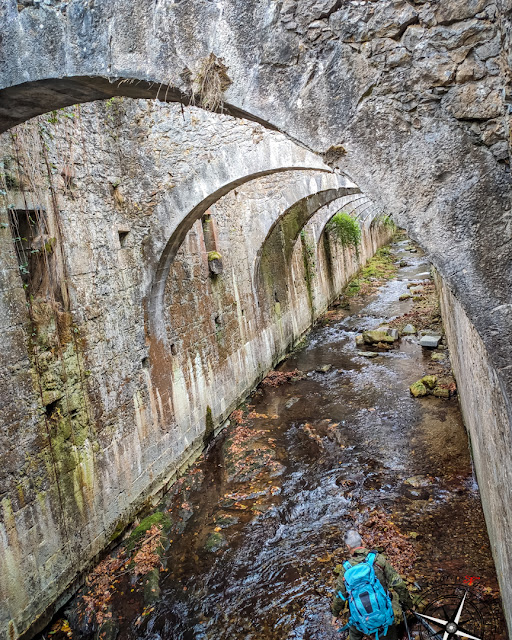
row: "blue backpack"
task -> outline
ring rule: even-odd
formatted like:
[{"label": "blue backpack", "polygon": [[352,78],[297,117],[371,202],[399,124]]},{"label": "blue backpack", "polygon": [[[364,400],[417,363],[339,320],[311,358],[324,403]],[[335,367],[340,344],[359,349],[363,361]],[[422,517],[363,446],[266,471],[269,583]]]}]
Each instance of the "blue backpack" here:
[{"label": "blue backpack", "polygon": [[[394,616],[391,599],[385,589],[376,576],[373,565],[377,555],[377,552],[370,552],[362,563],[351,565],[349,561],[344,561],[343,566],[345,570],[344,579],[348,595],[350,617],[348,622],[342,630],[355,626],[358,630],[367,635],[375,634],[375,640],[378,640],[379,632],[387,633],[388,629],[394,622]],[[345,600],[342,594],[338,592],[339,596]]]}]

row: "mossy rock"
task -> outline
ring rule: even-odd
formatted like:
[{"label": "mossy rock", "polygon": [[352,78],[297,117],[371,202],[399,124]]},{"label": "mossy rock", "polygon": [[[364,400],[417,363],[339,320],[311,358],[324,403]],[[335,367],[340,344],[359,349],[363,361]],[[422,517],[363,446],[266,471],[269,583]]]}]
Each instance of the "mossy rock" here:
[{"label": "mossy rock", "polygon": [[409,299],[413,296],[410,295],[412,294],[406,293],[399,296],[399,301],[404,301]]},{"label": "mossy rock", "polygon": [[427,387],[420,381],[417,381],[417,382],[410,386],[410,391],[413,396],[417,398],[418,397],[422,397],[427,395],[428,393]]},{"label": "mossy rock", "polygon": [[218,532],[212,532],[209,536],[205,544],[205,549],[210,552],[215,552],[227,545],[227,542],[225,537],[222,533]]},{"label": "mossy rock", "polygon": [[449,389],[440,387],[435,387],[432,393],[433,393],[434,396],[442,398],[449,398],[450,394]]},{"label": "mossy rock", "polygon": [[441,353],[434,352],[431,356],[431,360],[441,362],[445,360],[445,355]]},{"label": "mossy rock", "polygon": [[373,330],[362,333],[363,337],[364,343],[368,344],[385,343],[394,343],[396,339],[395,337],[388,334],[387,331]]},{"label": "mossy rock", "polygon": [[146,606],[154,604],[160,599],[161,594],[161,590],[159,584],[160,576],[160,572],[158,568],[155,568],[146,575],[144,581],[144,590],[143,594],[144,604]]},{"label": "mossy rock", "polygon": [[422,378],[420,382],[424,384],[428,389],[434,389],[437,383],[437,376],[433,375],[427,375]]},{"label": "mossy rock", "polygon": [[164,533],[170,529],[171,523],[170,519],[167,514],[157,510],[156,512],[144,518],[136,528],[132,532],[126,545],[128,552],[132,551],[142,539],[146,533],[153,525],[157,524],[162,526],[162,533]]}]

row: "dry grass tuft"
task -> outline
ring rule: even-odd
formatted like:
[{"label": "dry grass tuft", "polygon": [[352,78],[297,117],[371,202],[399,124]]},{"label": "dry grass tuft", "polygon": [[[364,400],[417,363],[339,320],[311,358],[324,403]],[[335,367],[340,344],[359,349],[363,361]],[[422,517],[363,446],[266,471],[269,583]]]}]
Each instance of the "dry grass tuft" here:
[{"label": "dry grass tuft", "polygon": [[214,53],[210,53],[210,55],[202,60],[192,83],[193,97],[192,103],[196,102],[202,107],[211,111],[217,111],[222,106],[224,91],[233,83],[227,74],[227,68],[222,58],[217,58]]}]

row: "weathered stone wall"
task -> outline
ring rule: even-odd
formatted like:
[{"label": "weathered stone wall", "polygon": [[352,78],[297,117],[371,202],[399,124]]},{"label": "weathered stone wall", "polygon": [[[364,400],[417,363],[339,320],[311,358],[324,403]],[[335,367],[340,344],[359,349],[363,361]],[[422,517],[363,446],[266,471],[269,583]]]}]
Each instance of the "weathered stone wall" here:
[{"label": "weathered stone wall", "polygon": [[[97,0],[92,7],[83,1],[39,3],[2,0],[0,58],[2,62],[0,118],[4,128],[51,108],[112,95],[155,96],[169,100],[190,101],[195,87],[194,81],[211,52],[224,60],[231,83],[223,94],[224,106],[237,116],[243,114],[272,126],[324,155],[329,164],[339,166],[378,205],[394,217],[427,252],[481,338],[504,393],[507,418],[502,429],[509,430],[512,417],[512,372],[509,353],[502,345],[512,342],[510,154],[510,108],[511,0],[361,0],[350,2],[335,0],[290,0],[249,3],[244,0],[168,2]],[[509,575],[500,575],[505,590]]]},{"label": "weathered stone wall", "polygon": [[[436,282],[440,295],[444,326],[448,343],[453,371],[457,382],[464,421],[470,437],[471,449],[476,471],[495,564],[499,576],[512,576],[512,563],[509,532],[512,525],[512,467],[510,463],[510,456],[512,449],[512,439],[507,418],[507,400],[504,388],[491,362],[480,337],[458,301],[443,280],[437,275]],[[501,592],[505,612],[512,612],[512,589],[510,579],[501,579]]]},{"label": "weathered stone wall", "polygon": [[[262,127],[198,110],[121,100],[48,114],[3,136],[0,142],[3,172],[1,233],[2,245],[2,386],[0,562],[0,629],[15,637],[47,610],[57,605],[75,579],[151,497],[174,478],[178,468],[199,451],[213,428],[218,427],[240,400],[311,323],[301,243],[297,242],[285,271],[290,300],[283,301],[284,321],[275,314],[266,314],[253,278],[257,256],[276,221],[297,201],[323,195],[310,210],[311,222],[336,212],[336,203],[362,197],[355,185],[329,171],[318,158]],[[163,359],[155,356],[149,300],[162,251],[182,235],[185,239],[167,276],[162,317],[165,372],[158,369]],[[214,247],[222,256],[224,273],[211,276],[203,226],[199,217],[204,209],[215,226]],[[342,277],[318,295],[316,316],[358,266],[351,256]],[[384,228],[380,235],[365,235],[362,255],[369,255],[387,236]],[[27,262],[19,265],[14,248],[27,253]],[[187,208],[195,209],[195,216],[186,216]]]}]

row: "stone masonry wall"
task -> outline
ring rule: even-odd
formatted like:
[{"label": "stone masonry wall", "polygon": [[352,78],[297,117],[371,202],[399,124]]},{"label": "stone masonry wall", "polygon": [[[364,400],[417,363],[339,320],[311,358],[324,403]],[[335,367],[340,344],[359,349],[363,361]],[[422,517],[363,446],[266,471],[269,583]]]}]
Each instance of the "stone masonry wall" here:
[{"label": "stone masonry wall", "polygon": [[[125,100],[53,112],[4,135],[0,141],[2,168],[0,237],[2,257],[0,315],[2,326],[0,503],[0,637],[16,638],[39,618],[41,623],[73,588],[74,583],[97,556],[203,446],[205,440],[311,322],[301,243],[297,243],[286,276],[291,299],[282,315],[265,315],[254,281],[254,260],[272,225],[297,200],[346,184],[312,155],[257,125],[191,109]],[[190,220],[188,233],[167,280],[164,321],[169,369],[163,378],[153,358],[147,300],[159,255],[174,226],[168,221],[187,208],[187,193],[196,206],[198,192],[209,198],[208,188],[217,189],[219,170],[207,181],[211,166],[221,167],[225,157],[234,160],[239,177],[254,177],[211,204],[208,214],[216,225],[216,249],[222,256],[224,273],[211,277],[202,222]],[[319,295],[315,315],[320,312],[359,264],[350,258],[343,277]],[[380,235],[364,235],[364,257],[387,238],[385,228]],[[263,175],[269,166],[280,175]]]},{"label": "stone masonry wall", "polygon": [[[498,576],[512,576],[512,559],[509,551],[510,541],[508,533],[512,524],[512,515],[510,509],[512,502],[512,470],[509,457],[512,450],[512,437],[508,426],[506,401],[502,386],[480,337],[459,303],[439,274],[436,281],[440,295],[444,326],[450,352],[453,371],[458,385],[460,401],[464,422],[470,437],[471,449],[477,475],[490,540]],[[509,581],[501,581],[501,593],[505,611],[512,611],[512,593]]]}]

